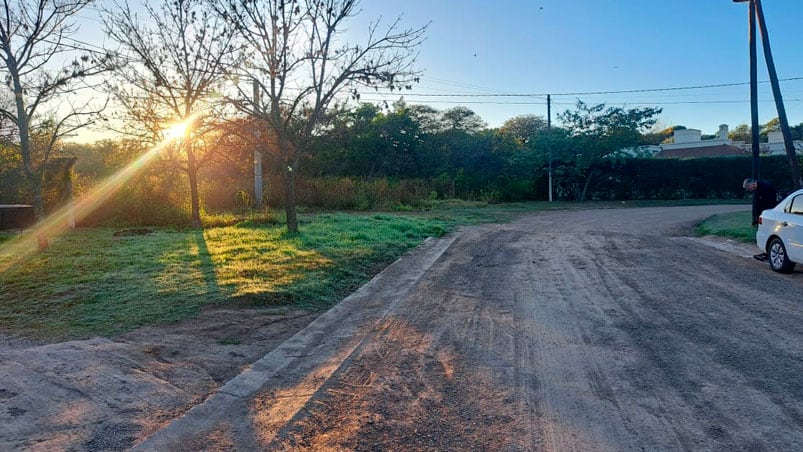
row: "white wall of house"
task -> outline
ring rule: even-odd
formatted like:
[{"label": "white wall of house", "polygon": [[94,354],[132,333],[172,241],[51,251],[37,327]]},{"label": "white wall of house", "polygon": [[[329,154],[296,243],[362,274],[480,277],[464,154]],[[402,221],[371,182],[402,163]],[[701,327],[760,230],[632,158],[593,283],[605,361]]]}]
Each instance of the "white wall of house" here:
[{"label": "white wall of house", "polygon": [[675,130],[673,134],[674,142],[669,144],[661,144],[662,150],[667,150],[689,148],[704,148],[713,146],[730,145],[740,146],[736,143],[727,138],[728,132],[728,125],[720,125],[717,138],[713,139],[702,140],[702,135],[700,130],[696,129],[691,129]]},{"label": "white wall of house", "polygon": [[[768,133],[768,143],[761,143],[762,151],[769,155],[785,155],[785,145],[783,135],[781,131],[773,131]],[[798,154],[803,153],[803,141],[798,140],[794,140],[793,143]]]},{"label": "white wall of house", "polygon": [[674,144],[685,144],[699,142],[701,141],[701,131],[697,129],[684,129],[680,130],[675,130],[673,133],[674,140]]},{"label": "white wall of house", "polygon": [[[689,129],[675,130],[673,134],[673,143],[663,144],[656,146],[643,146],[635,148],[624,149],[620,152],[626,155],[636,156],[647,155],[654,155],[662,150],[684,149],[691,148],[703,148],[726,145],[738,147],[750,152],[751,146],[743,141],[733,141],[728,138],[729,130],[727,124],[721,124],[716,138],[703,140],[701,131],[697,129]],[[760,143],[760,153],[768,155],[776,155],[785,154],[785,149],[782,132],[778,131],[768,133],[768,143]],[[795,139],[794,143],[797,154],[803,154],[803,141]]]}]

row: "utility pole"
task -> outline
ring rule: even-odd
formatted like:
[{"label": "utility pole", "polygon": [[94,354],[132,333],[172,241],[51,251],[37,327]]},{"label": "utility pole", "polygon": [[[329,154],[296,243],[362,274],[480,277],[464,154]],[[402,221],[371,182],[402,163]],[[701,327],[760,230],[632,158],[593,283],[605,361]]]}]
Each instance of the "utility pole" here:
[{"label": "utility pole", "polygon": [[[749,18],[749,48],[750,70],[750,88],[751,110],[751,134],[752,166],[751,177],[757,181],[760,177],[760,164],[759,127],[758,105],[757,72],[757,57],[755,4],[753,0],[749,0],[749,6],[748,10]],[[756,216],[754,211],[754,218]]]},{"label": "utility pole", "polygon": [[[735,3],[749,2],[749,40],[750,62],[751,123],[752,131],[752,152],[753,156],[752,173],[752,178],[758,180],[760,176],[758,107],[757,88],[757,65],[756,32],[757,22],[760,30],[764,53],[782,133],[794,188],[799,189],[803,184],[801,180],[800,170],[784,106],[770,45],[768,33],[760,0],[731,0]],[[756,224],[760,214],[757,210],[757,198],[754,192],[752,215],[753,224]]]},{"label": "utility pole", "polygon": [[793,182],[794,190],[801,189],[801,175],[796,153],[783,101],[773,57],[772,55],[768,33],[760,0],[753,0],[757,20],[762,39],[763,49],[768,71],[781,129],[784,140],[785,149],[790,166]]},{"label": "utility pole", "polygon": [[65,188],[67,200],[67,224],[69,228],[74,229],[76,228],[74,193],[73,181],[74,177],[74,166],[78,158],[74,157],[67,160],[64,170],[65,172]]},{"label": "utility pole", "polygon": [[[549,152],[548,167],[548,190],[549,194],[548,197],[550,203],[553,202],[553,182],[552,159],[552,151],[551,148]],[[547,93],[547,131],[549,132],[551,129],[551,95]]]},{"label": "utility pole", "polygon": [[[263,203],[262,194],[263,190],[262,169],[262,154],[259,150],[260,148],[261,134],[258,123],[254,123],[254,129],[255,144],[254,151],[254,192],[255,208],[259,210],[263,209]],[[260,91],[258,82],[254,79],[253,84],[253,92],[254,104],[259,109],[260,101]]]}]

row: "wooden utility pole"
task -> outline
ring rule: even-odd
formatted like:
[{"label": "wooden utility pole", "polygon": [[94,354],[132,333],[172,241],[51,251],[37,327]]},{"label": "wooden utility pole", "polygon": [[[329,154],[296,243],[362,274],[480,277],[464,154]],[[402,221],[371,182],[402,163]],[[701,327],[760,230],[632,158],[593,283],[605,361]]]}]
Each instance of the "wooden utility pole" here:
[{"label": "wooden utility pole", "polygon": [[[799,164],[793,142],[784,105],[770,44],[769,37],[763,11],[760,0],[731,0],[735,3],[749,2],[749,29],[751,88],[751,115],[753,131],[752,135],[753,165],[752,177],[759,180],[760,174],[758,151],[758,139],[759,133],[757,97],[757,75],[756,26],[760,30],[764,53],[778,115],[781,130],[784,140],[785,149],[790,169],[794,189],[800,189],[803,185]],[[758,214],[754,205],[753,219],[755,224]]]},{"label": "wooden utility pole", "polygon": [[781,131],[784,139],[785,149],[790,166],[794,190],[800,189],[802,184],[800,170],[787,116],[784,105],[774,61],[771,50],[768,33],[760,0],[753,0],[755,11],[755,17],[758,21],[758,26],[761,33],[764,54],[768,70],[771,85],[778,115]]},{"label": "wooden utility pole", "polygon": [[[548,190],[549,194],[548,196],[549,202],[553,202],[553,182],[552,159],[552,153],[551,148],[549,152],[548,167]],[[547,93],[547,131],[551,131],[551,95]]]},{"label": "wooden utility pole", "polygon": [[64,170],[65,172],[65,189],[67,201],[67,224],[69,228],[74,229],[76,228],[75,210],[74,204],[73,169],[77,159],[74,157],[67,160]]},{"label": "wooden utility pole", "polygon": [[[757,70],[756,20],[755,7],[754,1],[750,0],[748,9],[749,19],[749,47],[750,69],[750,87],[751,109],[751,138],[752,166],[751,177],[755,180],[760,179],[760,144],[758,107]],[[757,224],[760,213],[757,206],[758,197],[754,191],[752,198],[752,225]]]},{"label": "wooden utility pole", "polygon": [[[262,154],[259,149],[261,145],[261,135],[258,123],[255,122],[254,129],[255,144],[254,151],[254,194],[255,208],[260,210],[264,207],[262,198],[263,188]],[[254,79],[253,84],[253,90],[254,104],[259,109],[260,101],[260,91],[258,82]]]}]

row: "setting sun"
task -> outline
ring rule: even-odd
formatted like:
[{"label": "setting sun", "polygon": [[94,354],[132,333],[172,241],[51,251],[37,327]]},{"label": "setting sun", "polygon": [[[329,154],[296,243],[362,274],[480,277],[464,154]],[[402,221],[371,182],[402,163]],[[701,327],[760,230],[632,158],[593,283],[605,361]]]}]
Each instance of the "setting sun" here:
[{"label": "setting sun", "polygon": [[163,129],[163,133],[166,140],[179,139],[183,137],[189,128],[191,124],[193,118],[191,118],[182,122],[173,124],[167,128]]}]

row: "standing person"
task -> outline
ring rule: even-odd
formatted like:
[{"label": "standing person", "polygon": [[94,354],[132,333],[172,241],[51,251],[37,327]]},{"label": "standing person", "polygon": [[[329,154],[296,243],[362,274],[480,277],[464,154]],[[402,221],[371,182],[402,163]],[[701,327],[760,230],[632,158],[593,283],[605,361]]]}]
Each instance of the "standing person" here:
[{"label": "standing person", "polygon": [[769,182],[748,178],[743,181],[743,188],[747,191],[752,193],[754,198],[753,225],[757,225],[759,215],[765,210],[773,208],[777,205],[777,192],[774,186]]},{"label": "standing person", "polygon": [[[761,213],[765,210],[773,208],[777,205],[777,192],[775,188],[771,183],[750,178],[746,178],[743,182],[743,188],[747,191],[753,193],[753,201],[752,224],[755,227],[758,223],[758,219]],[[753,257],[759,260],[766,261],[768,257],[766,253],[761,253]]]}]

